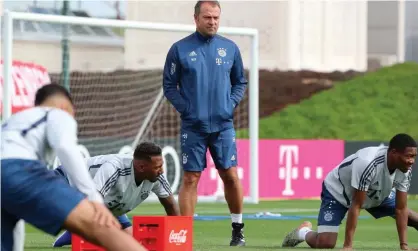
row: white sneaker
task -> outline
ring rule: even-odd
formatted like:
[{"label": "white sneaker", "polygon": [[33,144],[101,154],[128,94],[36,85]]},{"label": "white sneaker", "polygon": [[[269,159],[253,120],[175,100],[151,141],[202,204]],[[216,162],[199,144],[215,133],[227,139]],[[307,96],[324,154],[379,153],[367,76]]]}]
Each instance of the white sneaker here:
[{"label": "white sneaker", "polygon": [[289,233],[286,236],[283,241],[282,246],[283,247],[295,247],[299,244],[303,242],[304,242],[304,240],[300,240],[298,236],[299,232],[300,229],[304,227],[309,227],[307,228],[312,229],[312,223],[308,221],[304,221],[300,226]]}]

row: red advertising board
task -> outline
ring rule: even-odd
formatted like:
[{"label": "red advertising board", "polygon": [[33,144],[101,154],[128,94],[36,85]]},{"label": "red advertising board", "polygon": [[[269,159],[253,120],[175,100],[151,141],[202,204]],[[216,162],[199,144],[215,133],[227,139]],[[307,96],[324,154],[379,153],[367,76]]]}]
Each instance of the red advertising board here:
[{"label": "red advertising board", "polygon": [[[315,198],[320,196],[322,182],[327,174],[343,160],[344,156],[344,141],[340,140],[259,140],[259,198],[265,200],[272,199],[294,199]],[[204,196],[216,196],[223,193],[223,186],[209,153],[207,156],[208,165],[202,175],[198,188],[198,194]],[[243,185],[245,196],[249,196],[250,188],[250,167],[249,163],[250,145],[248,140],[237,140],[238,160],[238,175]]]},{"label": "red advertising board", "polygon": [[[12,113],[15,113],[24,109],[32,107],[34,102],[34,97],[37,89],[46,84],[50,83],[50,77],[47,71],[47,69],[42,66],[32,63],[25,62],[14,60],[12,64],[12,78],[13,82],[12,89],[12,97],[11,101],[12,105]],[[2,111],[3,103],[3,85],[4,81],[3,74],[3,59],[0,62],[0,97],[2,101],[0,105],[0,112]]]}]

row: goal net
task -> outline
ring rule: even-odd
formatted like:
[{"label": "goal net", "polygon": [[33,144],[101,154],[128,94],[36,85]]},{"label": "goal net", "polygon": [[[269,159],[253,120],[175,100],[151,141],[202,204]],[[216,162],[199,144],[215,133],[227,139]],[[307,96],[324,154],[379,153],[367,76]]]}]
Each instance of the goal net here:
[{"label": "goal net", "polygon": [[[68,55],[69,79],[68,83],[76,105],[76,117],[79,127],[80,150],[87,156],[116,153],[131,153],[138,143],[144,141],[154,141],[162,146],[165,159],[164,170],[174,193],[178,193],[182,175],[182,157],[180,149],[180,116],[163,95],[162,86],[162,67],[171,44],[194,31],[194,26],[153,23],[146,23],[27,13],[5,12],[3,26],[3,36],[7,38],[3,48],[9,52],[4,54],[4,85],[14,88],[12,83],[8,82],[7,74],[12,74],[7,66],[12,59],[33,60],[47,69],[52,80],[64,83],[65,74],[62,67],[63,53],[60,44],[64,25],[68,25],[69,43]],[[219,33],[236,41],[242,52],[245,66],[248,72],[249,85],[244,98],[236,110],[234,122],[237,133],[239,175],[243,182],[246,202],[258,203],[258,183],[257,144],[258,102],[258,67],[257,50],[258,42],[257,31],[251,29],[235,28],[221,28]],[[208,165],[199,184],[199,201],[216,201],[223,198],[223,187],[212,161],[208,157]],[[39,40],[20,40],[25,36],[34,36],[50,38],[49,44]],[[151,201],[157,199],[152,196]]]}]

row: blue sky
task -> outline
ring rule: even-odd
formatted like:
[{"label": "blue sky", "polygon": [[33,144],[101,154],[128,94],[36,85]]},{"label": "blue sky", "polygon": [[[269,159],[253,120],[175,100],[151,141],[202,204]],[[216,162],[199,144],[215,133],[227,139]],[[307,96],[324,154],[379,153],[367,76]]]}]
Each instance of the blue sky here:
[{"label": "blue sky", "polygon": [[[81,1],[77,0],[70,0],[71,9],[76,10],[81,6],[81,9],[87,11],[90,15],[98,17],[103,16],[115,16],[116,13],[113,7],[115,1],[105,0],[85,0]],[[3,0],[3,8],[13,10],[25,10],[26,7],[34,4],[35,1],[38,7],[54,8],[56,5],[59,9],[62,5],[62,0],[44,0],[30,1],[26,0],[22,1],[18,0]],[[120,9],[124,17],[125,15],[125,0],[120,0]]]}]

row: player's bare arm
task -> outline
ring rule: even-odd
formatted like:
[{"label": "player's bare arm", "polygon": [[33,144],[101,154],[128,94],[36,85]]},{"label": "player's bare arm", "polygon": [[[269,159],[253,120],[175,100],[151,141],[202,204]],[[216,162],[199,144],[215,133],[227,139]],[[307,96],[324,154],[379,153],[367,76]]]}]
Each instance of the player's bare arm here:
[{"label": "player's bare arm", "polygon": [[173,195],[171,195],[165,198],[159,198],[159,200],[161,204],[164,208],[168,216],[179,216],[180,214],[178,207]]},{"label": "player's bare arm", "polygon": [[78,190],[87,195],[87,198],[91,201],[103,203],[103,197],[96,191],[94,183],[88,172],[82,154],[77,149],[77,125],[75,120],[65,112],[56,109],[49,112],[49,119],[46,126],[46,134],[48,142],[55,151],[62,164],[68,167],[67,170],[68,175],[71,179],[74,185]]},{"label": "player's bare arm", "polygon": [[68,166],[68,174],[77,189],[87,195],[87,197],[92,204],[95,211],[95,216],[93,219],[100,226],[115,226],[120,229],[120,225],[108,209],[104,206],[102,197],[95,188],[95,185],[87,170],[86,165],[81,154],[77,149],[77,125],[74,119],[67,115],[73,112],[66,113],[59,110],[52,110],[50,113],[50,118],[46,125],[48,141],[56,153],[63,165]]},{"label": "player's bare arm", "polygon": [[346,226],[345,234],[344,249],[351,249],[352,247],[353,239],[361,209],[361,207],[365,200],[367,195],[365,191],[358,190],[356,189],[353,195],[352,201],[352,205],[350,207],[348,211]]},{"label": "player's bare arm", "polygon": [[408,218],[407,198],[407,194],[408,193],[397,190],[396,193],[396,206],[395,213],[396,223],[399,239],[400,244],[400,248],[403,250],[408,250],[407,234]]}]

